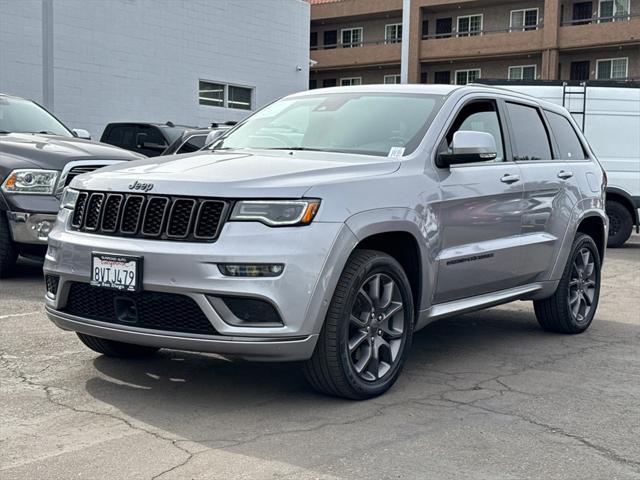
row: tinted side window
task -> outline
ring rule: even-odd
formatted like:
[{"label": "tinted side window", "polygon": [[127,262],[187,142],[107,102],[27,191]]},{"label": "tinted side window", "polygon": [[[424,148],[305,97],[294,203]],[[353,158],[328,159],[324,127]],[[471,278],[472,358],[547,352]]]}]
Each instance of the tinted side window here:
[{"label": "tinted side window", "polygon": [[507,102],[506,106],[508,111],[513,134],[512,145],[514,160],[547,160],[552,159],[552,155],[547,132],[539,113],[538,109],[528,106]]},{"label": "tinted side window", "polygon": [[584,149],[573,127],[568,119],[561,115],[551,112],[546,112],[552,131],[558,145],[560,152],[560,158],[566,160],[585,159]]},{"label": "tinted side window", "polygon": [[185,153],[189,153],[197,151],[204,147],[205,142],[208,135],[196,135],[189,138],[180,148],[176,153],[178,154]]},{"label": "tinted side window", "polygon": [[167,143],[164,137],[158,128],[153,127],[139,126],[139,132],[146,134],[145,143],[154,144],[161,146],[166,146]]},{"label": "tinted side window", "polygon": [[119,126],[111,128],[106,139],[106,143],[117,146],[125,148],[135,148],[135,127]]}]

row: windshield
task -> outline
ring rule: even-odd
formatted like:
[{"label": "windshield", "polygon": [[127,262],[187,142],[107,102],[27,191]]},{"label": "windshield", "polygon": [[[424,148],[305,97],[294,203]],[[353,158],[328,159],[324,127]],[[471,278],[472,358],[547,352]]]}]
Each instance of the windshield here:
[{"label": "windshield", "polygon": [[0,133],[37,133],[50,134],[68,137],[73,136],[69,130],[45,110],[33,102],[16,98],[0,96]]},{"label": "windshield", "polygon": [[320,94],[280,100],[259,111],[213,145],[212,149],[284,149],[341,152],[380,156],[400,156],[409,154],[418,146],[443,100],[442,95],[378,93],[338,93]]}]

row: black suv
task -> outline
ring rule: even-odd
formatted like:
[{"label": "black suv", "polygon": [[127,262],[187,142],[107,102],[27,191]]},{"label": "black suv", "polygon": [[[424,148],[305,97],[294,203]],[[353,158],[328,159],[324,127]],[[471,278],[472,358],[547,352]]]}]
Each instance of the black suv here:
[{"label": "black suv", "polygon": [[0,277],[8,275],[19,255],[44,257],[48,234],[58,213],[60,198],[64,189],[75,176],[118,162],[144,158],[140,155],[107,145],[84,139],[90,135],[84,130],[70,130],[45,109],[31,101],[16,97],[0,94]]},{"label": "black suv", "polygon": [[140,153],[150,157],[159,156],[175,141],[181,137],[185,130],[196,128],[183,125],[177,125],[171,122],[167,122],[163,124],[157,123],[145,123],[128,122],[124,123],[111,123],[106,126],[100,141],[109,144],[128,150]]}]

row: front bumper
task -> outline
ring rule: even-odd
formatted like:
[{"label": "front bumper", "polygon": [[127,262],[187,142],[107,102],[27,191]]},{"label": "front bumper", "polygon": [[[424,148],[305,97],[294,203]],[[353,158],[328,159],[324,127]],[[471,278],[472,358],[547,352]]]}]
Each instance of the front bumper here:
[{"label": "front bumper", "polygon": [[137,331],[132,329],[76,317],[56,311],[47,306],[45,307],[48,317],[61,329],[74,331],[102,338],[133,344],[180,350],[214,353],[233,356],[255,361],[295,361],[307,359],[312,355],[318,335],[310,335],[298,338],[283,338],[273,337],[255,338],[249,337],[201,336],[162,332],[148,331]]},{"label": "front bumper", "polygon": [[13,240],[17,243],[43,245],[47,244],[48,235],[56,220],[56,215],[52,214],[29,213],[8,211],[7,216],[9,226]]},{"label": "front bumper", "polygon": [[[47,294],[46,305],[49,318],[60,327],[118,341],[162,347],[229,354],[256,360],[302,360],[311,356],[338,278],[357,239],[344,224],[317,222],[305,227],[271,228],[253,222],[227,222],[216,243],[194,243],[112,237],[71,231],[66,226],[69,220],[69,212],[63,209],[49,237],[49,250],[45,259],[44,273],[59,276],[57,295]],[[192,298],[213,326],[217,335],[189,334],[142,329],[127,325],[114,324],[72,316],[64,311],[71,282],[90,282],[90,260],[92,252],[140,256],[144,257],[143,290],[181,294]],[[225,313],[216,309],[216,299],[229,296],[260,299],[272,304],[282,320],[281,326],[237,326],[224,321]],[[218,268],[218,263],[281,263],[285,265],[283,273],[277,278],[243,278],[223,276]]]}]

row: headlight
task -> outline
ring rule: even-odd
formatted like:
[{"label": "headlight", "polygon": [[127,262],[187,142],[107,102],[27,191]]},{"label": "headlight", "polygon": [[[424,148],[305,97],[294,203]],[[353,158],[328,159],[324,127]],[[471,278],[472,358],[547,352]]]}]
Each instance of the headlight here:
[{"label": "headlight", "polygon": [[230,220],[234,221],[257,221],[269,226],[283,226],[306,225],[311,223],[317,212],[320,205],[320,200],[313,199],[311,200],[250,200],[240,201],[236,203],[231,215]]},{"label": "headlight", "polygon": [[26,169],[19,169],[11,172],[2,185],[2,191],[9,193],[51,194],[54,193],[59,172],[54,170]]},{"label": "headlight", "polygon": [[71,189],[67,187],[64,191],[62,197],[60,208],[65,208],[73,210],[75,207],[76,203],[79,193],[77,190]]}]

